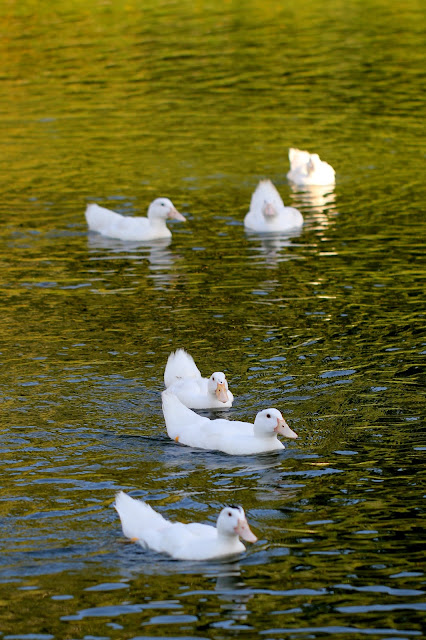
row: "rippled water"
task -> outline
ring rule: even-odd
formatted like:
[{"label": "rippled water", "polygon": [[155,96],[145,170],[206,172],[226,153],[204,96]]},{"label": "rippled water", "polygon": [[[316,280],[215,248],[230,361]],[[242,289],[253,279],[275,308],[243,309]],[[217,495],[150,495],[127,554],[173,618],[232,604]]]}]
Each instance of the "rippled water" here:
[{"label": "rippled water", "polygon": [[[421,638],[425,616],[424,531],[424,460],[426,444],[422,429],[424,336],[424,210],[421,75],[423,71],[420,4],[416,2],[338,2],[275,3],[155,2],[59,2],[8,2],[0,21],[3,100],[0,105],[2,199],[0,204],[1,316],[1,445],[0,634],[5,638],[50,639],[195,638]],[[162,375],[169,352],[180,346],[190,350],[204,375],[223,368],[237,400],[226,416],[249,420],[265,406],[277,406],[300,437],[278,454],[238,457],[180,447],[168,439],[161,412]],[[233,562],[178,563],[125,541],[112,502],[119,488],[147,500],[169,518],[213,523],[223,503],[241,502],[259,541]],[[131,215],[143,213],[152,197],[168,195],[187,218],[187,224],[171,224],[173,241],[146,246],[109,240],[87,233],[83,212],[89,200]],[[299,207],[307,222],[298,236],[265,238],[244,232],[242,221],[259,178],[271,177],[287,203]],[[336,189],[311,193],[292,189],[286,180],[289,145],[316,151],[337,169]]]}]

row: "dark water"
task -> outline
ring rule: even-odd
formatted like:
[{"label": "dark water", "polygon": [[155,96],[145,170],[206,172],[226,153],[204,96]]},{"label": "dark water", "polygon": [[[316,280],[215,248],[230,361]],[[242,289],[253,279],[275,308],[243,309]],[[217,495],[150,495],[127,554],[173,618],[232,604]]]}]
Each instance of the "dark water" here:
[{"label": "dark water", "polygon": [[[425,433],[422,425],[424,354],[424,165],[422,93],[422,12],[418,2],[290,2],[281,8],[272,2],[127,2],[36,2],[7,2],[0,18],[1,85],[0,124],[1,396],[1,455],[0,480],[1,536],[0,635],[9,639],[235,638],[421,638],[425,623],[424,504]],[[277,406],[300,437],[277,455],[234,457],[181,447],[168,440],[161,412],[162,375],[169,352],[181,346],[193,354],[203,374],[225,369],[237,402],[227,416],[249,420],[263,407]],[[223,503],[240,501],[259,540],[234,562],[178,563],[125,541],[112,502],[119,488],[147,500],[169,518],[213,523]],[[172,224],[172,244],[131,245],[87,235],[83,212],[92,200],[130,215],[144,213],[150,200],[164,194],[187,216],[187,224]],[[298,237],[261,238],[245,233],[242,224],[255,185],[262,176],[272,178],[286,202],[302,209],[306,223]],[[289,145],[316,151],[337,169],[336,189],[310,196],[286,183]]]}]

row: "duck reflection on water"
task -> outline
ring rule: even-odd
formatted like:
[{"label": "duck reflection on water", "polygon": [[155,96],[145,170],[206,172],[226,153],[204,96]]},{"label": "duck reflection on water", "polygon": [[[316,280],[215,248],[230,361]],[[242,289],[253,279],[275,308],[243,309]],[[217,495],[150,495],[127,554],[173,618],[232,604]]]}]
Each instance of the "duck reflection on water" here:
[{"label": "duck reflection on water", "polygon": [[203,576],[216,581],[214,589],[218,594],[218,598],[221,602],[220,608],[226,618],[237,625],[246,620],[250,611],[247,610],[247,604],[253,596],[252,592],[248,590],[242,578],[241,571],[241,567],[239,561],[225,561],[212,567],[209,567],[209,571]]},{"label": "duck reflection on water", "polygon": [[335,216],[338,212],[335,204],[336,196],[333,185],[317,186],[319,185],[296,185],[292,183],[290,185],[292,190],[291,197],[294,205],[302,209],[308,223],[313,222],[322,228],[328,227],[330,223],[330,217]]},{"label": "duck reflection on water", "polygon": [[180,256],[175,254],[168,248],[172,241],[171,237],[153,241],[149,243],[136,241],[122,241],[118,239],[109,238],[98,234],[88,234],[89,259],[94,260],[112,260],[116,259],[133,261],[138,262],[146,260],[150,271],[147,277],[153,280],[154,288],[160,290],[168,287],[178,279],[178,274],[176,268],[176,263],[181,259]]},{"label": "duck reflection on water", "polygon": [[251,246],[261,260],[264,261],[266,266],[275,266],[280,262],[287,261],[298,257],[294,251],[290,252],[285,250],[291,247],[298,246],[292,241],[301,235],[303,228],[301,227],[290,232],[265,233],[261,234],[250,231],[246,229],[246,236],[249,241]]}]

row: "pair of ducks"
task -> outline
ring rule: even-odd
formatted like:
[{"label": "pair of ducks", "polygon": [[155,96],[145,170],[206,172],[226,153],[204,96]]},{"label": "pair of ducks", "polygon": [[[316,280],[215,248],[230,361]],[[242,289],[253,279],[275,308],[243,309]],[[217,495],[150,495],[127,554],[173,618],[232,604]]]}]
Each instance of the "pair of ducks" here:
[{"label": "pair of ducks", "polygon": [[162,394],[162,407],[167,430],[169,437],[177,442],[193,447],[220,451],[232,455],[247,455],[268,452],[285,448],[277,438],[278,434],[291,438],[297,438],[297,434],[286,423],[280,411],[274,408],[264,409],[256,415],[254,424],[220,418],[213,420],[199,415],[191,409],[224,409],[232,406],[234,397],[229,388],[224,372],[215,372],[208,378],[203,378],[192,357],[181,348],[169,355],[164,375],[166,389]]},{"label": "pair of ducks", "polygon": [[[221,372],[215,372],[208,378],[203,378],[192,357],[181,348],[169,356],[164,374],[165,390],[162,394],[163,411],[168,435],[177,442],[194,447],[218,450],[230,454],[245,455],[283,449],[284,445],[277,439],[277,434],[296,439],[298,435],[287,425],[280,411],[274,408],[266,409],[258,413],[253,424],[245,422],[222,419],[211,420],[192,411],[190,407],[200,409],[223,409],[232,406],[234,397],[229,389],[225,374]],[[132,540],[161,553],[165,553],[177,559],[192,560],[204,560],[234,555],[246,550],[240,538],[255,543],[257,539],[250,529],[243,508],[239,506],[226,506],[220,513],[215,527],[197,523],[184,524],[170,522],[144,502],[132,498],[121,491],[116,496],[115,507],[120,517],[124,535]]]},{"label": "pair of ducks", "polygon": [[[85,214],[89,229],[105,236],[126,241],[149,241],[171,237],[171,233],[166,224],[167,219],[185,221],[185,217],[177,211],[172,202],[167,198],[157,198],[149,205],[147,217],[132,217],[124,216],[94,204],[88,205]],[[244,224],[247,229],[255,232],[268,233],[286,232],[303,226],[303,218],[301,213],[293,207],[285,207],[283,202],[277,190],[270,180],[261,180],[251,198],[250,209],[244,220]],[[318,155],[292,148],[289,150],[290,170],[287,175],[290,181],[298,185],[332,185],[335,181],[335,172],[329,164],[320,160]]]}]

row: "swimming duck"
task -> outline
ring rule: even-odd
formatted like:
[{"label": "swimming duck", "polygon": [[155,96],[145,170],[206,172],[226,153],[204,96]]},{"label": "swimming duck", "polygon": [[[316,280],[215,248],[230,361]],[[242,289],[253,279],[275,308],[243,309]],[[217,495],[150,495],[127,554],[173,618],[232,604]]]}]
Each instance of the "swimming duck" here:
[{"label": "swimming duck", "polygon": [[180,522],[172,522],[166,519],[145,502],[134,499],[121,491],[116,495],[115,506],[120,518],[124,535],[134,541],[157,552],[168,554],[176,559],[187,560],[205,560],[229,556],[243,552],[245,547],[239,538],[255,543],[257,539],[250,529],[242,506],[227,506],[220,512],[216,527],[198,523],[185,524]]},{"label": "swimming duck", "polygon": [[244,224],[247,229],[259,232],[285,232],[303,225],[303,218],[301,213],[296,209],[292,207],[285,207],[283,202],[276,188],[270,180],[261,180],[251,197],[250,209],[244,219]]},{"label": "swimming duck", "polygon": [[311,154],[308,152],[293,148],[289,148],[289,152],[290,170],[287,174],[287,178],[294,183],[298,185],[330,185],[335,183],[335,170],[326,162],[321,160],[318,154]]},{"label": "swimming duck", "polygon": [[175,394],[186,407],[197,409],[223,409],[231,407],[233,402],[234,397],[228,388],[228,383],[224,372],[215,372],[208,378],[203,378],[192,357],[184,349],[179,349],[175,352],[170,354],[167,363],[164,374],[164,380],[166,389]]},{"label": "swimming duck", "polygon": [[85,215],[90,230],[95,231],[103,235],[112,238],[116,238],[125,241],[149,241],[161,238],[171,238],[171,233],[166,224],[166,219],[174,219],[182,221],[186,220],[184,216],[176,210],[172,202],[167,198],[157,198],[149,205],[147,217],[138,217],[124,216],[108,209],[101,207],[96,204],[89,204],[86,209]]},{"label": "swimming duck", "polygon": [[277,433],[290,438],[298,438],[297,434],[287,425],[280,411],[274,408],[266,409],[258,413],[253,424],[240,421],[232,421],[224,419],[211,420],[196,413],[182,404],[176,395],[167,390],[162,393],[162,400],[163,412],[169,437],[179,443],[193,447],[211,450],[218,450],[233,455],[247,455],[284,449],[284,445],[277,439]]}]

